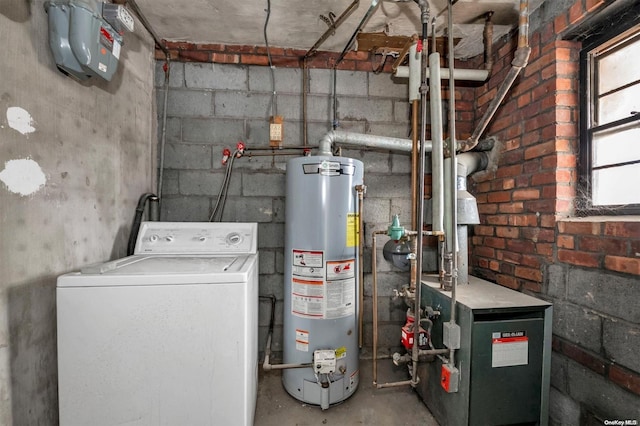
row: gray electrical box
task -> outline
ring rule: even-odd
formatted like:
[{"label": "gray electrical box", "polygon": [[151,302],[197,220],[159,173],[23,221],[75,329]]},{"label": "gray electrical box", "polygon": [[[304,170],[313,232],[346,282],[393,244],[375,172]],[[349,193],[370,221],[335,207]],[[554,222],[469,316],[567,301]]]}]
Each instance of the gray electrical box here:
[{"label": "gray electrical box", "polygon": [[[438,358],[434,362],[420,364],[418,372],[420,380],[416,390],[441,426],[482,425],[546,425],[548,421],[548,404],[550,377],[551,333],[552,307],[550,303],[504,287],[470,276],[469,284],[457,285],[456,323],[460,326],[460,349],[456,351],[455,364],[457,371],[453,376],[449,366],[444,366]],[[435,347],[443,347],[443,330],[450,330],[449,322],[451,314],[451,293],[441,290],[436,277],[427,277],[422,286],[422,304],[440,311],[442,315],[434,322],[432,337]]]},{"label": "gray electrical box", "polygon": [[[55,0],[45,2],[44,6],[49,16],[49,43],[55,61],[59,69],[64,73],[80,80],[85,80],[94,76],[98,76],[108,81],[112,78],[116,70],[120,56],[123,39],[121,33],[103,17],[103,3],[96,0]],[[119,17],[128,17],[132,28],[133,21],[131,17],[122,6],[114,11],[114,6],[108,9],[108,18]]]}]

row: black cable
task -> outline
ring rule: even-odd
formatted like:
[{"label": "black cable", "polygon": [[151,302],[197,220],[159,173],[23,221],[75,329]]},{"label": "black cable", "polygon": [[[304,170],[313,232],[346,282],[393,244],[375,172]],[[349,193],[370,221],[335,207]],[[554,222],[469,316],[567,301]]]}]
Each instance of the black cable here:
[{"label": "black cable", "polygon": [[135,250],[135,246],[145,207],[147,201],[153,198],[157,198],[156,194],[149,193],[145,193],[140,197],[136,208],[133,222],[128,242],[127,249],[127,256],[133,255]]},{"label": "black cable", "polygon": [[272,116],[277,115],[277,106],[275,100],[276,93],[274,69],[268,39],[267,33],[267,29],[270,17],[271,11],[271,1],[267,0],[267,10],[266,8],[267,15],[265,21],[263,32],[267,53],[270,70],[272,89],[271,108]]}]

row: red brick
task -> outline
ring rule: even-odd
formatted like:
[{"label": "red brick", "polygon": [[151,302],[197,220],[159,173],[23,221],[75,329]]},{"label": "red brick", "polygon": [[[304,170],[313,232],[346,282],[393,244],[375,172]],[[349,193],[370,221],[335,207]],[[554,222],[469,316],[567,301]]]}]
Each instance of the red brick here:
[{"label": "red brick", "polygon": [[[510,213],[512,214],[517,213],[521,213],[524,211],[524,207],[522,202],[516,202],[512,203],[503,203],[499,205],[499,212],[502,213]],[[505,224],[507,223],[509,222],[505,222]]]},{"label": "red brick", "polygon": [[522,189],[513,191],[512,198],[514,200],[527,200],[536,199],[540,198],[540,191],[537,189],[530,188],[532,189]]},{"label": "red brick", "polygon": [[495,256],[495,250],[492,248],[482,245],[478,245],[473,248],[473,253],[477,256],[489,258],[494,258]]},{"label": "red brick", "polygon": [[[212,50],[223,50],[229,53],[257,53],[263,55],[267,55],[266,47],[259,47],[248,45],[228,45],[221,49],[209,49]],[[271,55],[281,55],[284,53],[282,49],[274,48],[270,48]]]},{"label": "red brick", "polygon": [[492,261],[489,262],[488,266],[492,271],[499,272],[500,270],[500,263],[497,261],[492,260]]},{"label": "red brick", "polygon": [[187,50],[179,50],[179,59],[189,62],[200,62],[207,63],[211,61],[211,54],[205,51]]},{"label": "red brick", "polygon": [[505,240],[502,238],[490,237],[486,237],[484,240],[484,244],[490,247],[501,249],[505,248]]},{"label": "red brick", "polygon": [[555,242],[555,232],[550,229],[544,229],[537,227],[528,227],[522,229],[521,235],[523,239],[527,239],[536,242]]},{"label": "red brick", "polygon": [[512,177],[517,176],[521,174],[523,169],[521,165],[511,165],[513,166],[501,167],[497,169],[496,176],[499,177]]},{"label": "red brick", "polygon": [[558,221],[558,229],[560,233],[572,234],[585,235],[600,235],[601,229],[601,224],[597,222],[575,221]]},{"label": "red brick", "polygon": [[555,18],[554,23],[554,28],[555,32],[559,34],[563,32],[568,26],[568,20],[566,14],[560,14]]},{"label": "red brick", "polygon": [[494,227],[491,226],[477,225],[474,227],[474,231],[476,235],[493,236],[494,234]]},{"label": "red brick", "polygon": [[520,285],[518,281],[515,277],[501,274],[496,276],[496,282],[501,285],[515,290],[519,290],[520,289]]},{"label": "red brick", "polygon": [[500,250],[496,252],[496,258],[499,260],[517,265],[521,263],[522,255],[518,253],[516,253],[509,251]]},{"label": "red brick", "polygon": [[518,238],[519,236],[519,229],[514,227],[496,227],[495,232],[496,230],[496,234],[498,237],[509,238]]},{"label": "red brick", "polygon": [[515,276],[521,278],[537,282],[542,282],[542,275],[541,270],[519,266],[515,267]]},{"label": "red brick", "polygon": [[541,259],[536,255],[526,255],[526,254],[521,256],[521,261],[522,265],[532,267],[530,268],[535,268],[540,269],[542,265]]},{"label": "red brick", "polygon": [[595,355],[573,344],[563,340],[561,347],[562,347],[562,353],[571,359],[599,374],[604,375],[606,370],[607,363],[602,359]]},{"label": "red brick", "polygon": [[478,209],[480,214],[495,214],[498,210],[498,205],[494,203],[492,204],[482,204],[478,205]]},{"label": "red brick", "polygon": [[540,216],[540,225],[541,227],[550,228],[555,228],[556,223],[556,219],[555,215],[551,214],[544,214]]},{"label": "red brick", "polygon": [[536,293],[542,293],[542,285],[540,282],[524,281],[523,280],[522,286],[524,290],[528,290],[528,291]]},{"label": "red brick", "polygon": [[636,395],[640,395],[640,375],[636,373],[614,364],[610,366],[609,371],[609,379],[620,386],[636,394]]},{"label": "red brick", "polygon": [[558,260],[562,262],[579,266],[590,267],[598,267],[600,263],[600,255],[596,254],[572,250],[558,249]]},{"label": "red brick", "polygon": [[604,235],[607,235],[619,237],[628,237],[636,239],[640,239],[640,222],[607,222],[605,224]]},{"label": "red brick", "polygon": [[[487,223],[491,225],[507,225],[508,223],[508,216],[502,215],[498,215],[500,216],[490,216],[485,219],[486,223]],[[505,205],[500,205],[503,206]]]},{"label": "red brick", "polygon": [[549,171],[545,172],[535,173],[531,178],[531,185],[537,186],[554,183],[556,182],[556,175],[555,171]]},{"label": "red brick", "polygon": [[492,192],[488,194],[488,201],[494,203],[496,203],[507,202],[511,200],[511,192],[509,191],[500,191],[496,192]]},{"label": "red brick", "polygon": [[211,54],[211,61],[215,63],[234,64],[238,64],[240,61],[240,56],[236,54],[218,53],[215,52]]},{"label": "red brick", "polygon": [[606,2],[603,0],[586,0],[586,4],[585,4],[587,12],[592,12],[596,9],[603,5]]},{"label": "red brick", "polygon": [[509,217],[509,224],[513,226],[538,226],[538,216],[534,214],[522,214],[520,215],[514,215]]},{"label": "red brick", "polygon": [[574,4],[569,10],[569,22],[570,24],[574,24],[581,20],[583,17],[585,13],[582,3],[582,0],[577,0]]},{"label": "red brick", "polygon": [[575,243],[574,238],[573,236],[565,235],[559,235],[557,238],[557,244],[559,248],[574,249],[575,247]]},{"label": "red brick", "polygon": [[[216,51],[221,52],[225,51],[226,47],[224,44],[201,43],[197,43],[195,47],[197,50],[201,50]],[[252,49],[253,49],[253,46],[247,46]]]},{"label": "red brick", "polygon": [[242,54],[241,57],[241,62],[242,64],[267,66],[269,64],[267,56],[258,55],[252,54]]},{"label": "red brick", "polygon": [[578,248],[583,251],[604,253],[610,255],[626,256],[627,252],[627,243],[625,240],[609,238],[586,236],[578,238]]},{"label": "red brick", "polygon": [[640,275],[640,258],[632,258],[616,256],[605,256],[605,265],[606,269],[612,270],[624,273]]},{"label": "red brick", "polygon": [[522,240],[507,240],[507,248],[512,251],[518,253],[530,254],[535,252],[535,246],[534,242],[530,241]]},{"label": "red brick", "polygon": [[535,250],[538,255],[548,257],[546,258],[551,258],[552,255],[553,257],[553,252],[554,248],[553,244],[545,243],[537,243],[536,246],[536,250]]},{"label": "red brick", "polygon": [[196,45],[195,43],[187,42],[172,42],[166,41],[166,46],[171,49],[186,50],[192,50],[196,49]]},{"label": "red brick", "polygon": [[557,205],[558,201],[552,199],[546,200],[542,200],[530,201],[525,201],[525,211],[537,213],[537,214],[544,213],[555,213],[557,210]]},{"label": "red brick", "polygon": [[524,163],[524,165],[523,169],[524,173],[535,173],[539,172],[541,163],[539,159],[534,159],[536,160],[531,160]]},{"label": "red brick", "polygon": [[531,159],[548,155],[555,153],[556,150],[555,141],[549,141],[528,148],[525,150],[524,157],[526,160]]}]

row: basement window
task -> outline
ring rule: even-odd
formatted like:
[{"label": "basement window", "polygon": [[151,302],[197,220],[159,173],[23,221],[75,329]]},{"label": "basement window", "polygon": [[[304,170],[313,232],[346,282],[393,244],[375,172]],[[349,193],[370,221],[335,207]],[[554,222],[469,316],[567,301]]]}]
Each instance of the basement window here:
[{"label": "basement window", "polygon": [[585,41],[581,54],[580,66],[582,91],[580,157],[581,170],[579,214],[638,214],[640,210],[640,25],[631,26],[622,24],[614,29]]}]

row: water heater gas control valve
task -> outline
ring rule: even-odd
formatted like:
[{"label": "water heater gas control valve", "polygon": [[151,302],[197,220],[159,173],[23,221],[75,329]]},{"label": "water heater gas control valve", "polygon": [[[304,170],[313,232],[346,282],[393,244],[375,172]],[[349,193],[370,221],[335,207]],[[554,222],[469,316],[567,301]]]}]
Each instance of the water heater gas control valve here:
[{"label": "water heater gas control valve", "polygon": [[316,350],[314,353],[314,359],[313,363],[314,367],[315,374],[331,374],[335,372],[336,368],[336,355],[335,350]]}]

